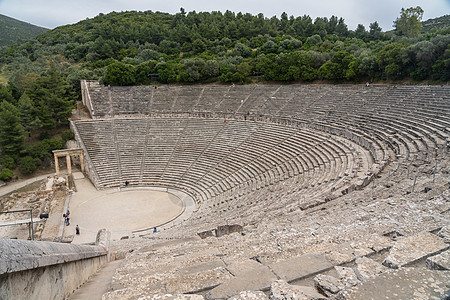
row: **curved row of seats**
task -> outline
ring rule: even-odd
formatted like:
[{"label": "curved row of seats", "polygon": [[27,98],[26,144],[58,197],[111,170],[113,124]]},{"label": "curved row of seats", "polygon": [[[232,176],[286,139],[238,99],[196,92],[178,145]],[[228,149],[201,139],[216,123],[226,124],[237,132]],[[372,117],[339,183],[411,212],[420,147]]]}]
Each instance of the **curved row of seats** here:
[{"label": "curved row of seats", "polygon": [[88,94],[92,105],[91,114],[94,120],[76,121],[74,126],[91,163],[91,176],[98,188],[119,187],[126,181],[135,186],[161,186],[181,189],[193,196],[199,203],[209,200],[203,209],[222,207],[223,211],[232,211],[233,205],[240,206],[250,203],[260,191],[284,184],[286,193],[307,198],[301,207],[313,206],[355,188],[365,186],[391,161],[400,158],[408,160],[443,146],[449,139],[450,117],[449,86],[375,86],[371,87],[315,85],[309,86],[174,86],[152,87],[104,87],[90,81],[83,95]]},{"label": "curved row of seats", "polygon": [[290,118],[315,122],[335,123],[361,129],[379,136],[394,148],[397,155],[409,156],[409,152],[415,153],[427,147],[434,149],[448,138],[450,122],[449,117],[450,107],[449,86],[372,86],[368,88],[357,86],[330,86],[326,85],[298,86],[197,86],[185,87],[181,86],[145,87],[104,87],[89,81],[88,93],[94,108],[91,113],[94,118],[99,117],[136,114],[143,115],[177,113],[210,112],[234,118],[252,118],[265,115],[265,119],[276,118]]},{"label": "curved row of seats", "polygon": [[[327,134],[309,129],[301,129],[261,122],[230,120],[178,118],[139,118],[135,119],[108,119],[75,121],[74,126],[96,175],[94,180],[97,188],[121,187],[127,180],[131,186],[161,186],[181,189],[191,194],[200,202],[209,199],[214,199],[228,191],[237,191],[242,194],[314,171],[315,175],[314,183],[332,182],[348,174],[368,171],[372,162],[366,163],[363,170],[352,163],[363,149],[356,153],[346,143]],[[214,205],[214,200],[210,200],[209,204]]]}]

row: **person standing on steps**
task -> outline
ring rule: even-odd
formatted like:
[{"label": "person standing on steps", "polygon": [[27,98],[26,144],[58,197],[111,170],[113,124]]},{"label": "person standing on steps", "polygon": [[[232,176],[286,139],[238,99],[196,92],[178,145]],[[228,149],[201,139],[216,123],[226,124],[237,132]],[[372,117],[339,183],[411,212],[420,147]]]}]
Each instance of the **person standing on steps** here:
[{"label": "person standing on steps", "polygon": [[76,235],[80,235],[80,229],[78,225],[77,224],[75,229],[76,231]]}]

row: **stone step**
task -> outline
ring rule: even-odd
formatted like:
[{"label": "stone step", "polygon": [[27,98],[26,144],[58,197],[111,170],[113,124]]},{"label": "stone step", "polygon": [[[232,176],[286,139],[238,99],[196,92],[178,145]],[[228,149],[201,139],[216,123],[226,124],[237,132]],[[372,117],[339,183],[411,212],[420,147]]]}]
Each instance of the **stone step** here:
[{"label": "stone step", "polygon": [[446,244],[444,240],[433,234],[428,232],[422,232],[415,235],[404,238],[395,243],[391,249],[388,256],[384,259],[383,264],[388,267],[396,269],[400,267],[409,265],[417,261],[438,253],[450,248],[450,245]]},{"label": "stone step", "polygon": [[220,299],[229,298],[237,294],[242,291],[251,290],[267,290],[273,281],[277,280],[277,277],[273,274],[269,268],[253,260],[249,260],[241,262],[232,265],[227,268],[234,276],[234,277],[224,282],[207,293],[205,297],[207,299]]},{"label": "stone step", "polygon": [[71,300],[82,300],[86,299],[97,300],[95,299],[101,300],[103,294],[107,292],[111,285],[112,278],[116,270],[120,265],[124,261],[120,260],[116,260],[108,263],[103,266],[99,271],[89,278],[89,280],[85,283],[72,294],[69,298]]},{"label": "stone step", "polygon": [[288,259],[274,263],[269,265],[270,269],[280,278],[288,282],[298,280],[332,269],[334,266],[323,255],[316,253],[311,253]]},{"label": "stone step", "polygon": [[450,281],[450,271],[434,271],[425,269],[407,268],[403,268],[398,270],[392,271],[385,273],[366,281],[362,284],[341,292],[338,299],[344,300],[369,299],[447,299],[450,297],[448,285]]}]

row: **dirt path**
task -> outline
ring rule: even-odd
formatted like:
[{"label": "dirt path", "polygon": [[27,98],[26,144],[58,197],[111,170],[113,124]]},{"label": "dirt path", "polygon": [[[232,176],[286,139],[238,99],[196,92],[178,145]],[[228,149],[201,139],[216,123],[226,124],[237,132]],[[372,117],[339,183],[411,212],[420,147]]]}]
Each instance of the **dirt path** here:
[{"label": "dirt path", "polygon": [[57,237],[60,225],[62,220],[62,216],[64,212],[64,208],[65,200],[66,196],[64,191],[57,190],[54,194],[52,199],[50,203],[50,208],[49,217],[46,222],[42,234],[41,238],[47,240],[53,241],[55,237]]},{"label": "dirt path", "polygon": [[9,183],[4,186],[0,187],[0,196],[3,196],[21,188],[22,188],[37,181],[43,180],[49,176],[52,176],[56,173],[47,173],[49,174],[44,174],[39,176],[28,179],[15,182]]}]

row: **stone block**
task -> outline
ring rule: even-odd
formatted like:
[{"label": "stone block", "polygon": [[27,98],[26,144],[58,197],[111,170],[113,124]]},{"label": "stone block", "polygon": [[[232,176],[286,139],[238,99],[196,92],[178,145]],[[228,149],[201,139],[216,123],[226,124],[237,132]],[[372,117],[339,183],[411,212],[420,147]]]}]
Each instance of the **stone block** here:
[{"label": "stone block", "polygon": [[435,270],[450,270],[450,250],[448,250],[438,255],[427,258],[426,262],[426,266],[428,269]]},{"label": "stone block", "polygon": [[16,240],[0,239],[0,251],[1,255],[0,264],[0,274],[11,273],[42,267],[90,258],[106,255],[106,252],[102,248],[93,246],[79,245],[48,242],[32,241]]},{"label": "stone block", "polygon": [[[231,276],[225,268],[221,267],[217,267],[209,269],[204,266],[197,265],[190,270],[186,270],[183,274],[180,273],[168,274],[168,272],[161,272],[159,276],[164,276],[164,282],[165,288],[169,293],[174,294],[195,293],[203,290],[212,289],[229,280],[230,280]],[[198,272],[194,272],[195,267],[199,268]],[[245,289],[244,288],[237,291],[238,292]]]},{"label": "stone block", "polygon": [[178,273],[182,275],[192,274],[205,271],[207,270],[211,270],[217,268],[221,268],[219,267],[225,268],[225,264],[220,260],[215,260],[213,261],[195,264],[184,268],[179,270]]},{"label": "stone block", "polygon": [[362,247],[366,247],[376,252],[378,252],[387,249],[392,246],[392,241],[389,237],[376,234],[372,234],[363,238],[357,242],[352,243],[354,244],[358,244]]},{"label": "stone block", "polygon": [[238,233],[242,232],[243,229],[242,226],[238,225],[221,225],[223,226],[218,226],[215,233],[216,233],[216,237],[220,237],[226,235],[228,235],[232,233],[238,232]]},{"label": "stone block", "polygon": [[204,239],[210,237],[214,237],[215,235],[215,231],[214,229],[212,230],[205,231],[201,232],[198,232],[197,235],[202,239]]},{"label": "stone block", "polygon": [[352,268],[336,266],[335,269],[338,274],[339,278],[343,284],[347,287],[350,287],[358,284],[361,282]]},{"label": "stone block", "polygon": [[270,298],[272,300],[319,300],[326,299],[328,298],[317,292],[314,288],[310,287],[293,285],[288,284],[285,280],[277,280],[271,284],[271,288],[270,289],[271,293]]},{"label": "stone block", "polygon": [[289,282],[307,277],[312,276],[318,273],[326,271],[334,267],[323,255],[316,253],[311,253],[288,259],[275,263],[271,264],[270,267],[275,273],[280,278],[288,282]]},{"label": "stone block", "polygon": [[248,260],[247,260],[230,264],[227,268],[230,273],[234,275],[233,276],[237,277],[245,275],[249,270],[256,270],[260,269],[262,265],[256,261],[251,259],[250,259]]},{"label": "stone block", "polygon": [[327,251],[325,253],[326,258],[332,263],[336,265],[340,265],[352,261],[358,257],[366,256],[374,252],[373,250],[369,248],[362,244],[350,242],[338,245]]},{"label": "stone block", "polygon": [[74,235],[67,235],[69,236],[62,237],[61,240],[62,243],[72,243],[73,239],[74,239]]},{"label": "stone block", "polygon": [[105,229],[100,229],[97,234],[96,238],[95,245],[102,247],[105,249],[108,249],[109,247],[110,236],[110,232]]},{"label": "stone block", "polygon": [[383,262],[383,265],[393,268],[398,268],[415,262],[418,260],[422,259],[449,248],[450,246],[444,242],[444,240],[435,235],[428,232],[422,232],[412,236],[404,238],[396,242]]},{"label": "stone block", "polygon": [[202,300],[205,298],[201,295],[191,294],[178,294],[174,295],[170,294],[155,294],[150,298],[148,299],[157,300]]},{"label": "stone block", "polygon": [[445,243],[450,243],[450,225],[444,227],[436,234],[443,239]]},{"label": "stone block", "polygon": [[238,294],[242,291],[254,290],[252,291],[268,289],[271,283],[277,279],[275,275],[265,266],[256,262],[247,261],[247,262],[236,264],[233,268],[234,273],[238,275],[224,282],[207,293],[205,297],[208,299],[222,299],[229,298]]},{"label": "stone block", "polygon": [[365,281],[380,274],[388,271],[390,269],[371,259],[365,257],[361,257],[361,258],[356,259],[355,264],[356,262],[356,266],[355,266],[357,278],[361,281]]},{"label": "stone block", "polygon": [[230,298],[228,299],[231,300],[267,300],[269,299],[267,295],[264,292],[260,291],[242,291],[237,295]]},{"label": "stone block", "polygon": [[337,299],[343,300],[378,299],[447,299],[445,295],[448,290],[448,284],[450,281],[450,271],[434,271],[423,268],[418,269],[414,268],[402,268],[397,270],[393,270],[370,279],[361,284],[340,293]]},{"label": "stone block", "polygon": [[322,292],[328,296],[331,296],[337,293],[345,288],[344,284],[341,283],[340,280],[335,277],[327,275],[319,274],[314,279],[314,284],[317,289]]}]

